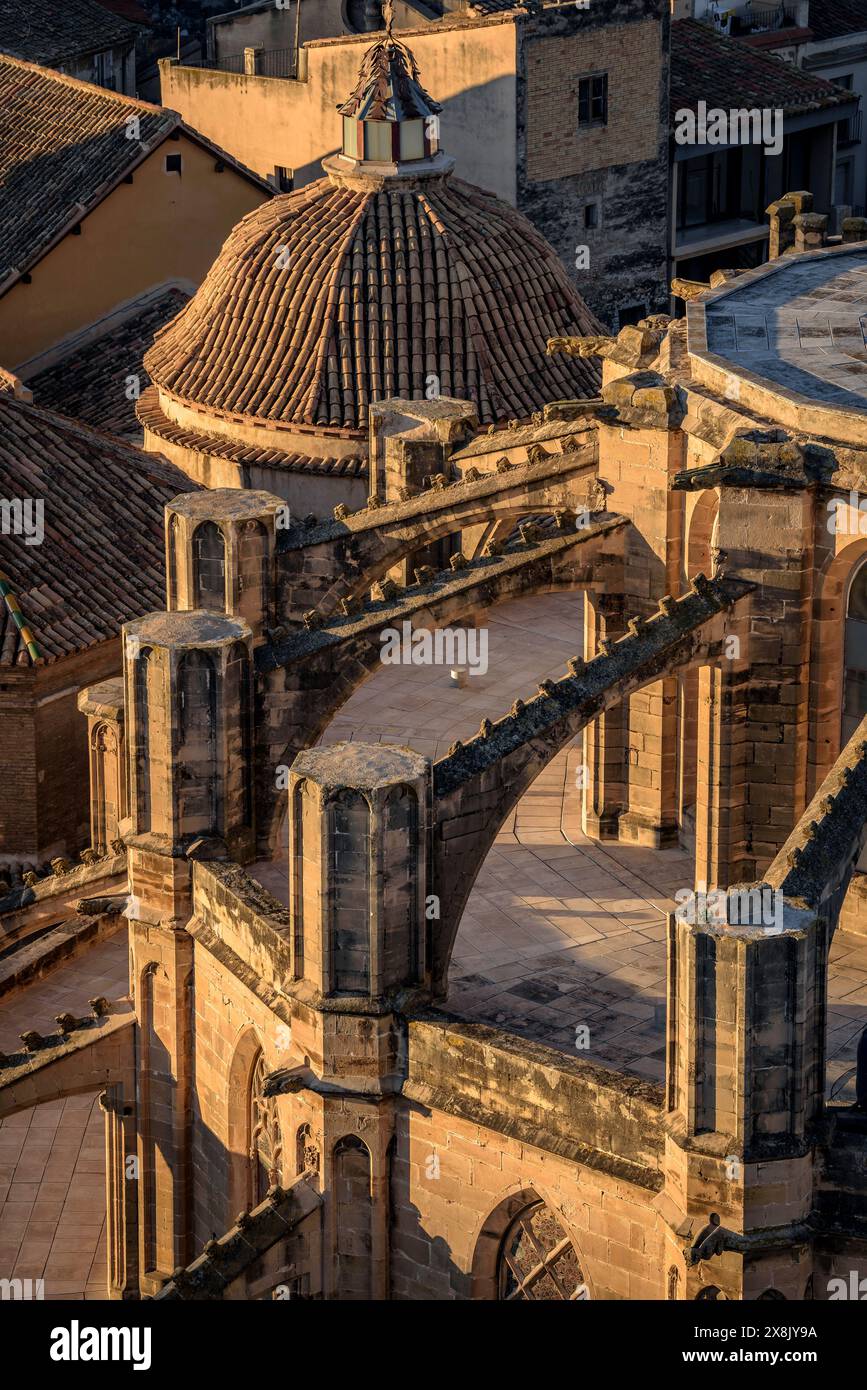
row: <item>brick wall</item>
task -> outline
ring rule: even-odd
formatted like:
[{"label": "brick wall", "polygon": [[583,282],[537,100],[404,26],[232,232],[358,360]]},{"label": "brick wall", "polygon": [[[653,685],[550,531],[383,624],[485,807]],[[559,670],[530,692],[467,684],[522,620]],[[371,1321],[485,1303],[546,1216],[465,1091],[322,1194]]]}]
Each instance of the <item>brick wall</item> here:
[{"label": "brick wall", "polygon": [[[640,23],[608,26],[586,36],[582,33],[533,39],[526,47],[528,121],[527,132],[527,176],[532,180],[558,179],[614,165],[655,159],[658,152],[658,118],[661,27],[654,19]],[[608,75],[608,125],[578,128],[578,92],[580,76],[604,73]]]},{"label": "brick wall", "polygon": [[[579,11],[570,6],[546,10],[524,22],[521,29],[519,71],[526,77],[518,96],[518,205],[556,249],[582,296],[603,322],[616,331],[628,309],[628,322],[646,313],[667,311],[669,219],[668,166],[669,14],[667,0],[608,0]],[[584,129],[578,127],[578,83],[581,75],[608,74],[608,124]]]}]

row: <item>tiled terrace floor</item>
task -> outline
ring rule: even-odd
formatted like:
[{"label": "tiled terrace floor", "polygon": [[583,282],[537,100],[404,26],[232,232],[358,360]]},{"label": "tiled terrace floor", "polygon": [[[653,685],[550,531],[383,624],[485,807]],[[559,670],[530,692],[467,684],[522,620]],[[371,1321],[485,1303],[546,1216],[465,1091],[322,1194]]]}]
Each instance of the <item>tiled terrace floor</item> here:
[{"label": "tiled terrace floor", "polygon": [[[44,1278],[46,1299],[106,1298],[104,1119],[94,1093],[43,1104],[0,1121],[0,1278]],[[19,1033],[31,1028],[47,1034],[55,1030],[54,1016],[67,1010],[79,1016],[88,1014],[88,999],[102,994],[114,1001],[128,994],[127,934],[125,929],[22,991],[11,1000],[0,1002],[0,1049],[12,1052],[20,1048]]]},{"label": "tiled terrace floor", "polygon": [[[587,840],[580,828],[580,804],[575,782],[578,747],[563,751],[538,778],[500,834],[481,871],[461,923],[451,969],[448,1009],[465,1017],[487,1021],[574,1054],[582,1025],[589,1029],[589,1045],[576,1054],[660,1082],[664,1078],[665,923],[675,890],[692,886],[692,856],[680,850],[659,851]],[[483,717],[498,718],[516,698],[534,694],[539,679],[563,673],[566,659],[581,650],[581,594],[526,598],[497,607],[489,618],[489,669],[485,675],[469,677],[464,689],[453,688],[444,667],[383,666],[353,696],[327,730],[324,742],[344,740],[405,743],[435,758],[443,756],[452,741],[473,735]],[[854,945],[839,934],[832,949],[829,1020],[829,1085],[853,1066],[858,1035],[867,1022],[867,944]],[[288,894],[285,862],[253,866],[252,872],[284,901]]]}]

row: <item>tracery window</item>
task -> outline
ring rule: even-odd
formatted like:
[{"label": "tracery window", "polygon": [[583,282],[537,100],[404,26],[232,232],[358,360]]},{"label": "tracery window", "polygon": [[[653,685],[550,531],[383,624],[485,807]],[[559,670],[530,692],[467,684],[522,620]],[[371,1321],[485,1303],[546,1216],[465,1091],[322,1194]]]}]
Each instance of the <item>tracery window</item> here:
[{"label": "tracery window", "polygon": [[251,1176],[250,1189],[251,1204],[255,1206],[265,1198],[270,1187],[280,1184],[282,1161],[282,1142],[276,1098],[264,1096],[264,1083],[267,1072],[264,1054],[259,1051],[251,1075],[249,1109],[249,1123],[250,1141],[249,1152]]},{"label": "tracery window", "polygon": [[219,527],[214,522],[204,522],[196,529],[193,539],[195,602],[197,608],[220,612],[225,612],[225,540]]},{"label": "tracery window", "polygon": [[589,1295],[576,1250],[554,1215],[542,1200],[525,1207],[513,1221],[505,1234],[500,1251],[498,1278],[498,1298],[503,1301],[561,1301],[586,1300]]},{"label": "tracery window", "polygon": [[[841,747],[850,740],[867,711],[867,563],[862,563],[852,579],[848,590],[845,630],[845,639],[843,705],[841,723]],[[856,866],[861,872],[867,871],[867,847]]]}]

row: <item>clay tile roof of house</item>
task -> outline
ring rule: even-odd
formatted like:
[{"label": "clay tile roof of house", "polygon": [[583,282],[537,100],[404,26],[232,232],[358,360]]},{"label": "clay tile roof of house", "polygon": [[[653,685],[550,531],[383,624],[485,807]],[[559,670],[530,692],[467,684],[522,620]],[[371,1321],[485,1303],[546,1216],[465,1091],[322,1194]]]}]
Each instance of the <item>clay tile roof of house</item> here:
[{"label": "clay tile roof of house", "polygon": [[[176,127],[181,119],[174,113],[9,57],[0,55],[0,290],[5,280],[18,277]],[[127,138],[130,117],[139,118],[138,139]]]},{"label": "clay tile roof of house", "polygon": [[854,33],[867,32],[867,0],[811,0],[808,24],[814,40],[830,39]]},{"label": "clay tile roof of house", "polygon": [[327,178],[256,208],[234,229],[198,292],[176,319],[158,334],[144,364],[156,385],[176,399],[219,415],[250,417],[263,423],[366,431],[369,404],[394,395],[422,400],[430,390],[476,402],[483,423],[529,415],[552,399],[597,396],[601,377],[594,361],[545,354],[549,337],[598,333],[600,326],[575,289],[555,252],[524,217],[492,195],[457,179],[350,187]]},{"label": "clay tile roof of house", "polygon": [[150,383],[143,365],[143,358],[157,331],[179,312],[189,300],[194,287],[185,288],[172,284],[148,293],[102,323],[99,332],[92,331],[70,343],[66,349],[52,354],[50,364],[36,370],[27,369],[24,380],[36,403],[74,418],[94,428],[137,443],[141,438],[141,427],[136,416],[136,400]]},{"label": "clay tile roof of house", "polygon": [[267,182],[197,132],[185,127],[177,113],[0,53],[0,295],[76,225],[176,129],[271,194]]},{"label": "clay tile roof of house", "polygon": [[670,110],[673,119],[678,111],[695,108],[701,100],[710,108],[776,108],[793,115],[853,102],[852,93],[738,40],[721,35],[712,25],[694,19],[682,19],[672,24]]},{"label": "clay tile roof of house", "polygon": [[126,44],[132,44],[140,31],[139,26],[94,0],[40,0],[36,3],[28,3],[24,0],[0,0],[0,51],[32,62],[52,65],[81,56]]},{"label": "clay tile roof of house", "polygon": [[[39,536],[37,508],[31,509],[28,529],[14,528],[15,509],[6,508],[12,521],[0,528],[0,567],[42,657],[47,663],[117,636],[121,624],[145,611],[164,608],[164,505],[176,495],[198,488],[186,475],[162,459],[0,391],[0,499],[43,504],[41,543],[26,544],[28,535]],[[29,665],[31,659],[9,603],[0,597],[0,666]]]}]

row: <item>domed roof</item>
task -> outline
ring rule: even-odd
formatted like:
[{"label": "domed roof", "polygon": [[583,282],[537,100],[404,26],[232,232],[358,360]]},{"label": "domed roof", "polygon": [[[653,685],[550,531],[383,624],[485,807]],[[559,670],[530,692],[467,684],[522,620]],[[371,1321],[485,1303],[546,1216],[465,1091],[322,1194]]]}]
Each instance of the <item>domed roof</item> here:
[{"label": "domed roof", "polygon": [[497,198],[454,178],[367,188],[344,186],[325,178],[295,193],[274,198],[247,215],[231,233],[200,289],[178,316],[159,333],[144,362],[153,382],[172,396],[218,414],[249,417],[257,422],[366,430],[368,405],[392,395],[421,399],[430,391],[475,402],[483,423],[532,414],[550,400],[598,395],[600,371],[591,360],[545,355],[548,337],[599,333],[602,328],[573,287],[555,252],[525,218]]}]

